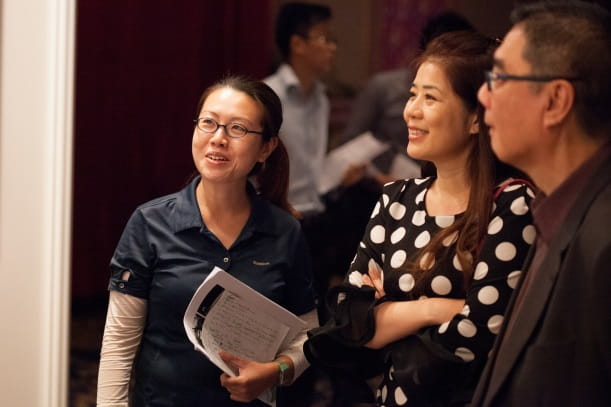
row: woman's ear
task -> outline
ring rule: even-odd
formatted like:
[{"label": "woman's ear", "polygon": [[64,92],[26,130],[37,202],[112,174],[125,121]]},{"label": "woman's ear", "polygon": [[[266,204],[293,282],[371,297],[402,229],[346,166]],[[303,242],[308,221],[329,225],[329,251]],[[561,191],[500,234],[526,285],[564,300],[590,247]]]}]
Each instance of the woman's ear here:
[{"label": "woman's ear", "polygon": [[263,144],[261,153],[259,159],[257,161],[262,163],[266,161],[269,156],[276,148],[278,144],[278,137],[272,137],[272,138]]},{"label": "woman's ear", "polygon": [[479,130],[480,128],[479,123],[479,119],[477,113],[473,113],[469,119],[469,134],[473,135],[474,134],[479,134]]}]

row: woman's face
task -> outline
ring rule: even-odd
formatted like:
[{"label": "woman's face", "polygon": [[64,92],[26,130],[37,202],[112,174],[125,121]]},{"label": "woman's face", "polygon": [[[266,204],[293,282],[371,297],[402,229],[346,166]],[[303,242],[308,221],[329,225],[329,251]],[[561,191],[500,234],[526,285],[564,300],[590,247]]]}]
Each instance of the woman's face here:
[{"label": "woman's face", "polygon": [[[251,170],[257,162],[264,162],[274,149],[278,139],[274,138],[264,143],[262,134],[248,133],[241,138],[232,138],[227,135],[224,127],[219,126],[215,133],[207,133],[202,131],[196,126],[194,130],[192,141],[192,152],[195,164],[203,180],[224,183],[245,183]],[[252,131],[262,131],[263,107],[247,94],[232,88],[225,87],[213,91],[204,102],[198,117],[211,119],[220,124],[236,123]]]},{"label": "woman's face", "polygon": [[476,114],[468,112],[462,100],[454,91],[450,84],[449,79],[440,65],[433,62],[424,62],[419,68],[410,90],[410,95],[404,110],[404,118],[408,127],[409,139],[407,151],[410,157],[420,160],[432,161],[438,167],[446,163],[466,159],[471,145],[470,134],[477,133],[478,127],[476,120]]}]

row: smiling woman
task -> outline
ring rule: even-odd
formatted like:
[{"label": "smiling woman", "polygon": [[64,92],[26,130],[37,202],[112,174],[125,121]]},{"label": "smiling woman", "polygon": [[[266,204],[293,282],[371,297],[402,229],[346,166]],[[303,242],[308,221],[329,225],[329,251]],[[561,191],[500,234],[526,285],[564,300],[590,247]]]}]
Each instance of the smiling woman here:
[{"label": "smiling woman", "polygon": [[98,406],[127,405],[133,359],[138,348],[140,353],[134,367],[135,385],[131,398],[137,406],[152,405],[170,405],[259,406],[263,404],[255,398],[268,388],[291,383],[306,367],[302,349],[305,331],[290,344],[280,350],[274,361],[243,360],[231,355],[222,356],[239,371],[238,377],[229,377],[196,351],[185,335],[182,319],[187,305],[196,289],[215,266],[223,269],[307,321],[309,329],[317,324],[311,279],[310,260],[295,212],[287,202],[288,156],[278,136],[282,118],[281,102],[265,83],[241,77],[228,77],[207,89],[200,98],[192,139],[193,159],[199,174],[184,190],[141,205],[133,214],[124,231],[111,261],[110,299],[101,356],[98,384]]},{"label": "smiling woman", "polygon": [[491,53],[497,43],[470,30],[445,34],[434,39],[416,62],[418,69],[403,113],[409,132],[408,153],[415,158],[428,161],[435,171],[429,177],[396,181],[386,185],[374,210],[346,279],[329,303],[336,315],[326,326],[312,331],[305,348],[308,360],[323,367],[344,368],[347,375],[359,374],[365,377],[384,375],[374,399],[381,406],[448,406],[467,405],[497,333],[522,264],[534,236],[528,204],[533,194],[523,182],[502,190],[498,185],[519,172],[501,164],[492,154],[486,126],[482,122],[482,106],[478,104],[476,94],[491,60]]}]

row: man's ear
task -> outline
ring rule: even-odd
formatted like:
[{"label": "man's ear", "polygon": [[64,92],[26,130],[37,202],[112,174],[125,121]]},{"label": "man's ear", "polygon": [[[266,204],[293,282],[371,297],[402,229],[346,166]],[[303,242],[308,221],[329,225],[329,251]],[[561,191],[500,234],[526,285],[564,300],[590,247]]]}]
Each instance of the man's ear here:
[{"label": "man's ear", "polygon": [[301,54],[303,51],[304,47],[306,43],[304,38],[302,36],[295,34],[293,34],[290,39],[290,43],[289,41],[290,46],[291,54]]},{"label": "man's ear", "polygon": [[555,80],[546,87],[545,89],[547,100],[547,105],[543,114],[543,124],[548,127],[554,126],[562,122],[570,113],[573,107],[575,94],[572,84],[566,80]]}]

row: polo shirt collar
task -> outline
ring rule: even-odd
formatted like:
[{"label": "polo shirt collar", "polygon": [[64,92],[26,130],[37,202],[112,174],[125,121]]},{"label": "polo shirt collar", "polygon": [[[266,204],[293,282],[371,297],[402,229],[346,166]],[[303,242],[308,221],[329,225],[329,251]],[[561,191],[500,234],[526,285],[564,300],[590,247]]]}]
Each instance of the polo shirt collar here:
[{"label": "polo shirt collar", "polygon": [[[196,228],[194,229],[208,230],[201,217],[200,210],[197,202],[195,190],[201,178],[199,175],[192,180],[189,185],[177,193],[175,204],[174,211],[171,215],[174,220],[174,228],[173,232],[176,233],[186,230]],[[257,194],[252,184],[248,183],[247,188],[248,193],[251,199],[252,209],[251,214],[246,224],[246,228],[252,225],[253,232],[259,232],[273,235],[277,235],[281,233],[277,225],[271,208],[271,204]]]}]

